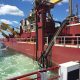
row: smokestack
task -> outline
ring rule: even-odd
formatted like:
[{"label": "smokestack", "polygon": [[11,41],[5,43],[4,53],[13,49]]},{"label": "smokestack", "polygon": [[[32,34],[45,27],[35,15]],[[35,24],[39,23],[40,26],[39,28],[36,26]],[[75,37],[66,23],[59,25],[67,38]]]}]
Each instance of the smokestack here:
[{"label": "smokestack", "polygon": [[72,16],[73,12],[72,14],[72,0],[69,0],[69,16]]}]

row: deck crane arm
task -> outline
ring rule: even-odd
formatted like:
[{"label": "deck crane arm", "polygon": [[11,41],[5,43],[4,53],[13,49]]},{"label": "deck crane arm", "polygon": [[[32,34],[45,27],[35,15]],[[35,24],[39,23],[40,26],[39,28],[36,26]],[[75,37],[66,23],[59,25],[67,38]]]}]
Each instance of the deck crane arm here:
[{"label": "deck crane arm", "polygon": [[9,30],[13,35],[17,35],[17,32],[15,31],[13,31],[15,30],[8,25],[10,24],[2,23],[1,26],[3,30]]},{"label": "deck crane arm", "polygon": [[5,34],[2,30],[0,30],[0,34],[1,32],[3,36],[7,38],[9,37],[9,36]]}]

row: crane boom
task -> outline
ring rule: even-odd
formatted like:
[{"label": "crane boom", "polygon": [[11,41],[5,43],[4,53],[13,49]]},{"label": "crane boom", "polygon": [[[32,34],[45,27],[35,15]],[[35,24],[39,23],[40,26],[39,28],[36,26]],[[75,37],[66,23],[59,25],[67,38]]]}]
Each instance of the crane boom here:
[{"label": "crane boom", "polygon": [[4,37],[8,38],[8,34],[7,36],[1,29],[0,31]]},{"label": "crane boom", "polygon": [[10,24],[2,23],[1,24],[1,29],[10,31],[12,34],[17,35],[17,32],[15,31],[13,31],[15,30],[8,25]]}]

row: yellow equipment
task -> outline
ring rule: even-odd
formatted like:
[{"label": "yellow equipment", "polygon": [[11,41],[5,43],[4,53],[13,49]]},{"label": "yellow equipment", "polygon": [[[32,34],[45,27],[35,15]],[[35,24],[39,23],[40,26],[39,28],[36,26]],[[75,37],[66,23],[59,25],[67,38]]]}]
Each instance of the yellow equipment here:
[{"label": "yellow equipment", "polygon": [[12,29],[9,25],[10,24],[2,23],[1,24],[1,29],[10,31],[13,35],[17,35],[17,32]]},{"label": "yellow equipment", "polygon": [[48,0],[49,2],[55,4],[63,0]]}]

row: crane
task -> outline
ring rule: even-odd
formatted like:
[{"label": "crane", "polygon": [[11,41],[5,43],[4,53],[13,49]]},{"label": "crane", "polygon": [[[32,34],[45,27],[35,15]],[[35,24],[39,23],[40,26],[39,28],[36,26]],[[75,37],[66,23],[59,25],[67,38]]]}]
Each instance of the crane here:
[{"label": "crane", "polygon": [[1,32],[3,36],[7,38],[10,37],[6,34],[0,29],[0,34]]},{"label": "crane", "polygon": [[14,28],[11,28],[9,24],[3,23],[1,23],[1,29],[4,30],[10,31],[14,36],[17,35],[19,34],[15,31],[14,32]]}]

